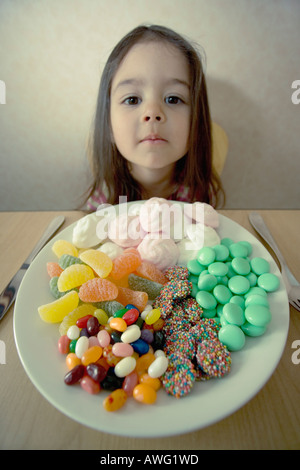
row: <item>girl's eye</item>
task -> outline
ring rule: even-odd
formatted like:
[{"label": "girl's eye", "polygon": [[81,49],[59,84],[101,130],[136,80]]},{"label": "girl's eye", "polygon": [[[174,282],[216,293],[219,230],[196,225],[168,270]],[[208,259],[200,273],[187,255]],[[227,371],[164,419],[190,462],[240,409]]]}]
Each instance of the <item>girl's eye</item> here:
[{"label": "girl's eye", "polygon": [[131,105],[136,105],[140,103],[140,99],[138,97],[134,96],[131,96],[129,97],[124,100],[124,104]]},{"label": "girl's eye", "polygon": [[181,99],[177,96],[171,96],[167,97],[165,101],[166,101],[167,104],[173,104],[171,105],[176,104],[183,103],[183,100]]}]

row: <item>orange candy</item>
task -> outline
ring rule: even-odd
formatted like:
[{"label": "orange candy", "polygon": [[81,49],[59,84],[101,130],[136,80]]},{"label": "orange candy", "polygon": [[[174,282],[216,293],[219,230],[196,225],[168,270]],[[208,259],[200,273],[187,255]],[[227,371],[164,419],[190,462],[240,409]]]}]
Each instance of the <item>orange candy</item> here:
[{"label": "orange candy", "polygon": [[140,376],[139,381],[141,383],[148,385],[154,389],[156,391],[160,389],[161,383],[159,379],[160,378],[153,378],[147,373],[145,373]]},{"label": "orange candy", "polygon": [[141,259],[139,255],[133,251],[125,252],[120,255],[116,257],[113,261],[113,267],[110,273],[110,277],[115,280],[118,280],[127,275],[135,271],[141,263]]},{"label": "orange candy", "polygon": [[148,301],[148,294],[144,292],[138,291],[134,291],[128,288],[118,286],[118,294],[116,298],[116,300],[122,304],[123,305],[131,304],[135,306],[139,311],[143,311]]},{"label": "orange candy", "polygon": [[106,279],[98,278],[94,278],[89,280],[82,285],[79,290],[79,297],[81,301],[86,302],[97,302],[116,299],[118,292],[118,287],[111,282]]},{"label": "orange candy", "polygon": [[144,383],[139,383],[141,384],[136,385],[133,390],[133,398],[137,401],[144,404],[153,404],[156,400],[157,397],[155,389],[149,385],[148,385]]},{"label": "orange candy", "polygon": [[92,363],[96,363],[101,356],[103,351],[101,346],[92,346],[85,351],[81,358],[81,361],[84,366],[88,366],[87,365]]},{"label": "orange candy", "polygon": [[110,328],[111,328],[120,332],[124,332],[127,328],[127,323],[121,318],[115,317],[111,317],[109,324]]},{"label": "orange candy", "polygon": [[48,262],[46,266],[47,268],[47,272],[51,279],[53,277],[58,277],[62,273],[63,269],[61,268],[57,262]]},{"label": "orange candy", "polygon": [[152,353],[149,352],[141,356],[137,359],[136,365],[136,369],[135,369],[139,376],[143,375],[146,371],[147,373],[148,368],[155,359],[155,355]]},{"label": "orange candy", "polygon": [[150,262],[150,261],[143,260],[140,265],[136,268],[135,274],[142,277],[147,279],[164,285],[168,282],[168,280],[163,273],[163,272],[158,269],[155,264]]},{"label": "orange candy", "polygon": [[77,357],[78,356],[74,353],[69,353],[66,357],[66,363],[68,370],[71,370],[76,366],[81,364],[81,359]]},{"label": "orange candy", "polygon": [[111,412],[119,410],[125,404],[127,400],[127,396],[126,392],[122,389],[115,389],[103,402],[103,406],[106,411]]}]

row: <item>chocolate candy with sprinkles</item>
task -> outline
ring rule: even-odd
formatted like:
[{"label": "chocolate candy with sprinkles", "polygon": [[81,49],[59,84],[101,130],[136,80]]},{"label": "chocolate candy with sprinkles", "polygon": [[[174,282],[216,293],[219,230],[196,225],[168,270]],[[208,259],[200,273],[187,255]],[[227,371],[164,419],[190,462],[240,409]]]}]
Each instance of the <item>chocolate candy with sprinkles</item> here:
[{"label": "chocolate candy with sprinkles", "polygon": [[197,361],[202,370],[207,374],[212,377],[222,377],[230,371],[231,367],[231,355],[226,346],[216,339],[212,340],[205,340],[198,344],[196,356]]}]

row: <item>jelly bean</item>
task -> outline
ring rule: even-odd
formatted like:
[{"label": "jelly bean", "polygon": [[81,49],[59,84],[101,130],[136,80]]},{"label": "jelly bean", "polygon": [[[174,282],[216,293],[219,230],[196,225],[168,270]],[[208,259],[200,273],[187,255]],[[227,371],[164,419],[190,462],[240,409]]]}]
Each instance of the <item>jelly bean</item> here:
[{"label": "jelly bean", "polygon": [[107,374],[107,369],[102,365],[98,363],[91,363],[86,366],[86,368],[87,374],[96,382],[102,382],[105,378]]},{"label": "jelly bean", "polygon": [[117,331],[112,331],[110,334],[111,340],[114,344],[115,343],[121,342],[121,334],[116,332]]},{"label": "jelly bean", "polygon": [[70,339],[67,335],[63,335],[59,338],[58,343],[58,349],[61,355],[62,354],[67,354],[69,351]]},{"label": "jelly bean", "polygon": [[165,356],[158,356],[151,364],[148,369],[148,372],[149,376],[153,378],[157,378],[161,376],[166,370],[168,366],[168,358]]},{"label": "jelly bean", "polygon": [[151,377],[148,373],[145,373],[140,376],[139,381],[141,383],[143,383],[150,386],[150,387],[154,388],[155,391],[158,391],[161,386],[161,383],[159,379]]},{"label": "jelly bean", "polygon": [[87,324],[87,330],[89,334],[89,335],[94,336],[92,335],[97,335],[97,334],[99,331],[99,327],[100,327],[98,319],[94,316],[92,316],[92,317],[88,319]]},{"label": "jelly bean", "polygon": [[59,299],[47,304],[41,305],[43,306],[38,307],[38,312],[42,320],[49,323],[57,323],[63,321],[64,317],[74,310],[78,305],[79,301],[79,297],[77,291],[71,291]]},{"label": "jelly bean", "polygon": [[165,356],[165,352],[162,350],[157,349],[154,353],[155,358],[162,356]]},{"label": "jelly bean", "polygon": [[75,353],[76,346],[77,342],[77,340],[71,340],[70,343],[69,348],[69,352],[71,353]]},{"label": "jelly bean", "polygon": [[270,268],[268,261],[263,258],[259,257],[254,257],[250,262],[251,268],[253,272],[259,276],[261,274],[269,272]]},{"label": "jelly bean", "polygon": [[111,317],[109,322],[109,326],[113,329],[117,330],[119,332],[124,332],[127,328],[127,323],[121,318],[115,317]]},{"label": "jelly bean", "polygon": [[111,367],[115,367],[118,362],[119,362],[120,358],[114,355],[112,351],[112,346],[110,343],[107,347],[103,348],[103,355],[107,362]]},{"label": "jelly bean", "polygon": [[84,302],[98,302],[108,300],[113,300],[117,298],[118,292],[118,287],[114,284],[106,279],[99,278],[95,278],[89,280],[80,286],[79,291],[79,298]]},{"label": "jelly bean", "polygon": [[136,385],[133,390],[133,398],[137,401],[144,404],[152,404],[156,401],[157,395],[155,389],[150,386],[146,384],[142,383],[141,383],[137,385]]},{"label": "jelly bean", "polygon": [[163,329],[165,323],[164,319],[160,318],[159,319],[155,321],[152,325],[154,331],[158,331]]},{"label": "jelly bean", "polygon": [[122,318],[125,313],[126,313],[128,309],[127,308],[123,308],[119,310],[118,309],[115,313],[114,311],[113,317],[115,317]]},{"label": "jelly bean", "polygon": [[262,288],[267,292],[273,292],[277,290],[279,286],[279,279],[275,274],[269,273],[265,273],[263,274],[262,274],[258,277],[257,282],[258,286]]},{"label": "jelly bean", "polygon": [[47,262],[46,268],[47,270],[47,272],[50,277],[51,278],[55,277],[59,277],[61,273],[63,270],[57,262]]},{"label": "jelly bean", "polygon": [[89,348],[89,341],[87,337],[86,336],[82,336],[77,340],[75,348],[75,353],[77,356],[77,357],[81,359],[86,350]]},{"label": "jelly bean", "polygon": [[84,366],[86,366],[89,364],[94,363],[101,357],[102,353],[103,350],[101,346],[93,346],[91,347],[90,347],[83,353],[81,357],[81,361]]},{"label": "jelly bean", "polygon": [[120,378],[115,375],[112,368],[110,368],[107,372],[107,374],[104,380],[101,381],[101,387],[105,390],[107,390],[112,391],[122,387],[123,382],[124,378]]},{"label": "jelly bean", "polygon": [[197,259],[200,264],[204,266],[207,266],[214,262],[216,255],[215,251],[210,247],[204,247],[199,250]]},{"label": "jelly bean", "polygon": [[122,317],[128,326],[135,323],[137,320],[139,316],[139,310],[135,308],[134,308],[127,309],[127,310]]},{"label": "jelly bean", "polygon": [[151,330],[147,329],[142,329],[141,332],[141,339],[150,344],[153,342],[154,338],[154,334]]},{"label": "jelly bean", "polygon": [[74,325],[70,326],[67,332],[67,335],[70,340],[73,340],[79,338],[80,334],[80,330],[77,325]]},{"label": "jelly bean", "polygon": [[117,363],[114,369],[114,372],[116,376],[121,378],[124,377],[129,374],[135,369],[136,363],[136,359],[132,357],[124,357]]},{"label": "jelly bean", "polygon": [[66,357],[66,363],[68,370],[71,370],[76,366],[81,364],[81,359],[77,357],[75,353],[68,353]]},{"label": "jelly bean", "polygon": [[126,376],[123,382],[122,387],[128,396],[132,396],[134,387],[138,384],[139,380],[139,378],[137,373],[134,369],[131,373]]},{"label": "jelly bean", "polygon": [[80,332],[80,336],[85,336],[89,337],[89,332],[88,334],[87,328],[82,328]]},{"label": "jelly bean", "polygon": [[262,327],[267,325],[271,320],[271,313],[268,307],[266,307],[262,305],[251,304],[245,308],[245,317],[247,321],[251,324],[255,326]]},{"label": "jelly bean", "polygon": [[122,341],[125,343],[131,343],[137,340],[141,335],[141,331],[139,327],[135,324],[127,327],[127,329],[122,333],[121,337],[121,341]]},{"label": "jelly bean", "polygon": [[66,374],[64,378],[64,381],[66,385],[72,385],[78,382],[82,378],[84,374],[85,368],[84,366],[80,364],[81,365],[77,365],[72,369],[68,372]]},{"label": "jelly bean", "polygon": [[52,250],[55,255],[59,258],[64,254],[68,254],[77,257],[78,255],[78,251],[76,247],[73,244],[68,241],[64,240],[56,240],[52,246]]},{"label": "jelly bean", "polygon": [[84,304],[80,305],[69,313],[69,314],[65,316],[62,322],[59,327],[59,331],[60,335],[66,334],[69,327],[72,325],[76,324],[77,320],[82,317],[86,315],[92,315],[95,309],[94,305],[88,304]]},{"label": "jelly bean", "polygon": [[81,379],[80,384],[81,386],[83,390],[84,390],[90,394],[98,394],[100,390],[100,385],[99,383],[94,381],[90,376],[85,376]]},{"label": "jelly bean", "polygon": [[159,308],[155,308],[155,309],[150,310],[148,314],[146,315],[145,320],[146,324],[151,325],[157,321],[160,317],[161,316],[161,312]]},{"label": "jelly bean", "polygon": [[87,321],[88,321],[90,317],[91,319],[93,315],[87,315],[85,316],[80,318],[76,321],[76,325],[80,328],[86,328],[87,326]]},{"label": "jelly bean", "polygon": [[154,334],[154,340],[152,344],[152,346],[154,350],[158,349],[162,349],[164,345],[165,339],[163,331],[155,331]]},{"label": "jelly bean", "polygon": [[115,356],[120,357],[127,357],[132,355],[134,351],[133,347],[128,343],[118,342],[112,346],[112,351]]},{"label": "jelly bean", "polygon": [[103,348],[109,345],[110,343],[111,338],[109,334],[106,330],[100,330],[97,335],[97,338],[100,345]]},{"label": "jelly bean", "polygon": [[133,347],[134,351],[138,353],[140,355],[146,354],[149,350],[149,344],[142,339],[140,338],[139,338],[133,342],[131,342],[131,346]]},{"label": "jelly bean", "polygon": [[226,345],[229,351],[237,351],[243,348],[243,347],[245,343],[245,336],[242,330],[237,326],[232,324],[227,324],[229,325],[222,326],[219,331],[218,336],[219,340],[225,345]]},{"label": "jelly bean", "polygon": [[57,286],[60,292],[64,292],[73,288],[78,287],[89,280],[94,278],[94,273],[92,269],[88,266],[81,264],[75,264],[70,266],[63,271],[59,277],[58,281]]},{"label": "jelly bean", "polygon": [[113,412],[118,410],[125,405],[125,404],[127,400],[127,393],[122,389],[115,389],[103,402],[103,406],[105,410],[109,412]]},{"label": "jelly bean", "polygon": [[141,356],[137,359],[136,366],[136,370],[139,376],[140,375],[147,371],[152,362],[156,359],[155,355],[152,353],[149,352]]},{"label": "jelly bean", "polygon": [[106,312],[102,309],[97,309],[94,311],[94,315],[98,320],[100,325],[104,325],[107,324],[109,318]]},{"label": "jelly bean", "polygon": [[96,346],[98,347],[100,346],[97,336],[88,336],[89,342],[89,348]]},{"label": "jelly bean", "polygon": [[143,311],[148,301],[148,294],[144,292],[138,291],[134,291],[128,288],[120,287],[118,289],[118,294],[116,298],[117,301],[124,305],[130,303],[134,304],[139,311]]},{"label": "jelly bean", "polygon": [[106,278],[110,273],[113,267],[113,263],[110,257],[105,253],[95,249],[88,249],[83,252],[79,255],[80,259],[92,268],[97,275],[102,278]]}]

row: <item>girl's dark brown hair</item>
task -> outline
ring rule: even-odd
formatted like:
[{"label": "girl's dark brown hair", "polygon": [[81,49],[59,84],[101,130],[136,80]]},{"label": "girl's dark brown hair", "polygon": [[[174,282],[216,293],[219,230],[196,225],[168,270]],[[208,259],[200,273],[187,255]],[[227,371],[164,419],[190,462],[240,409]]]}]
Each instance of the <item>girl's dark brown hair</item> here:
[{"label": "girl's dark brown hair", "polygon": [[110,106],[111,84],[117,70],[122,61],[132,47],[139,42],[147,42],[151,41],[166,42],[178,48],[185,56],[190,66],[191,86],[191,122],[188,152],[176,163],[173,182],[188,187],[190,191],[191,201],[201,201],[217,206],[224,193],[221,182],[212,165],[212,149],[211,122],[205,77],[200,56],[194,47],[180,35],[168,28],[156,25],[151,26],[139,26],[130,32],[115,46],[108,59],[102,74],[99,90],[93,128],[89,144],[90,161],[93,175],[93,183],[89,190],[89,197],[95,189],[101,190],[105,182],[108,192],[108,204],[118,204],[120,195],[127,196],[128,201],[138,200],[142,198],[142,189],[137,181],[131,176],[126,159],[122,157],[112,140],[110,120]]}]

